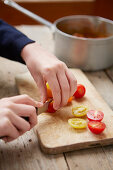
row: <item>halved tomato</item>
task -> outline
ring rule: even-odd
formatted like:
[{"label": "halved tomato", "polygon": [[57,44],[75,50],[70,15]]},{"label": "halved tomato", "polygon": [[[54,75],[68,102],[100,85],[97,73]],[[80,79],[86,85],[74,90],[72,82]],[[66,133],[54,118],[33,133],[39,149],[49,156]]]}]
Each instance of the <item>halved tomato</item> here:
[{"label": "halved tomato", "polygon": [[72,109],[72,114],[76,117],[82,117],[86,115],[88,110],[87,106],[81,105],[80,106],[74,107]]},{"label": "halved tomato", "polygon": [[50,103],[49,103],[47,112],[52,113],[56,112],[56,111],[53,107],[53,101]]},{"label": "halved tomato", "polygon": [[88,127],[92,133],[97,134],[99,134],[103,132],[106,127],[105,123],[96,121],[89,121],[88,123]]},{"label": "halved tomato", "polygon": [[68,120],[69,125],[74,128],[78,129],[82,129],[87,127],[87,124],[85,120],[84,119],[76,118],[72,118]]},{"label": "halved tomato", "polygon": [[101,121],[103,119],[104,115],[105,114],[101,111],[91,110],[89,110],[87,114],[87,118],[91,121]]},{"label": "halved tomato", "polygon": [[83,84],[78,84],[77,87],[77,89],[73,96],[76,98],[82,98],[84,96],[86,91],[85,86],[81,85]]}]

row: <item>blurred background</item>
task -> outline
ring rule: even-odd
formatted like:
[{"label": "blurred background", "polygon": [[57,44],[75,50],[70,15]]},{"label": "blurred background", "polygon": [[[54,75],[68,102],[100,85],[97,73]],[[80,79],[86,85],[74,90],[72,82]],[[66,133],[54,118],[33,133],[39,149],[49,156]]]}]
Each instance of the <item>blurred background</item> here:
[{"label": "blurred background", "polygon": [[[64,16],[73,15],[79,15],[77,14],[86,15],[93,15],[100,16],[113,20],[113,0],[13,0],[22,6],[50,21],[53,22],[57,19]],[[0,18],[1,18],[10,24],[15,25],[27,24],[28,25],[35,25],[38,23],[32,19],[31,19],[20,12],[8,6],[4,5],[2,1],[0,1]]]}]

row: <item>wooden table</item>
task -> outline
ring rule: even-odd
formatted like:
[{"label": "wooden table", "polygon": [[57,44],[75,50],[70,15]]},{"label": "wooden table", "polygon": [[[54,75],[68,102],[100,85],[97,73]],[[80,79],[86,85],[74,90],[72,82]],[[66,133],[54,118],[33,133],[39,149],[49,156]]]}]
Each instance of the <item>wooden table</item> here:
[{"label": "wooden table", "polygon": [[[55,155],[47,155],[41,152],[38,143],[37,135],[32,130],[13,142],[8,144],[4,144],[4,142],[0,140],[0,170],[98,170],[96,169],[103,170],[113,170],[113,146],[109,146],[83,150],[66,153]],[[17,95],[18,93],[15,83],[15,76],[19,73],[27,72],[27,68],[23,65],[0,57],[0,98],[8,96]],[[96,88],[111,108],[113,109],[113,68],[97,72],[85,72],[86,75]],[[51,31],[47,28],[43,26],[21,26],[17,28],[27,34],[31,38],[37,40],[43,47],[48,49],[49,51],[53,51],[53,44],[52,35]]]}]

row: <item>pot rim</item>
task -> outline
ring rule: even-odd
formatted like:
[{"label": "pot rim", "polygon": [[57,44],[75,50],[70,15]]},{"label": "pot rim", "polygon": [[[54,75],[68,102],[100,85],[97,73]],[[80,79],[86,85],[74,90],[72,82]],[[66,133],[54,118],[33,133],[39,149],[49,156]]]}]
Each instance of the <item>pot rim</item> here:
[{"label": "pot rim", "polygon": [[56,31],[63,35],[63,36],[77,40],[85,40],[89,41],[87,40],[92,41],[100,41],[113,40],[113,35],[109,36],[110,37],[100,38],[90,38],[80,37],[76,37],[70,34],[64,32],[57,28],[57,24],[62,21],[64,20],[76,18],[91,18],[100,19],[98,20],[103,21],[113,25],[113,21],[109,19],[104,18],[99,16],[83,15],[70,15],[72,16],[67,16],[57,19],[54,23],[54,24]]}]

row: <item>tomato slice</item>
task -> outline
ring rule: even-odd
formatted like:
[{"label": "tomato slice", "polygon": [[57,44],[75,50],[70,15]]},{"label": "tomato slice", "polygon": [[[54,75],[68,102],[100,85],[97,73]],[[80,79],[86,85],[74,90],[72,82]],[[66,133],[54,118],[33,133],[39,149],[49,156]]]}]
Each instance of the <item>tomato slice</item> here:
[{"label": "tomato slice", "polygon": [[82,106],[73,107],[72,110],[72,114],[76,117],[82,117],[86,115],[88,110],[87,106],[86,106],[80,105]]},{"label": "tomato slice", "polygon": [[71,127],[78,129],[82,129],[87,127],[87,124],[85,120],[84,119],[76,118],[71,118],[73,119],[69,119],[68,122]]},{"label": "tomato slice", "polygon": [[86,90],[84,86],[82,84],[78,84],[77,87],[77,89],[75,93],[74,92],[74,97],[77,98],[82,98],[85,94]]},{"label": "tomato slice", "polygon": [[88,123],[88,127],[92,133],[97,134],[99,134],[103,132],[106,127],[105,123],[96,121],[89,121]]},{"label": "tomato slice", "polygon": [[56,111],[53,107],[53,101],[50,103],[49,103],[47,112],[52,113],[56,112]]},{"label": "tomato slice", "polygon": [[103,119],[104,115],[105,114],[101,111],[91,110],[89,110],[87,114],[87,118],[91,121],[101,121]]}]

